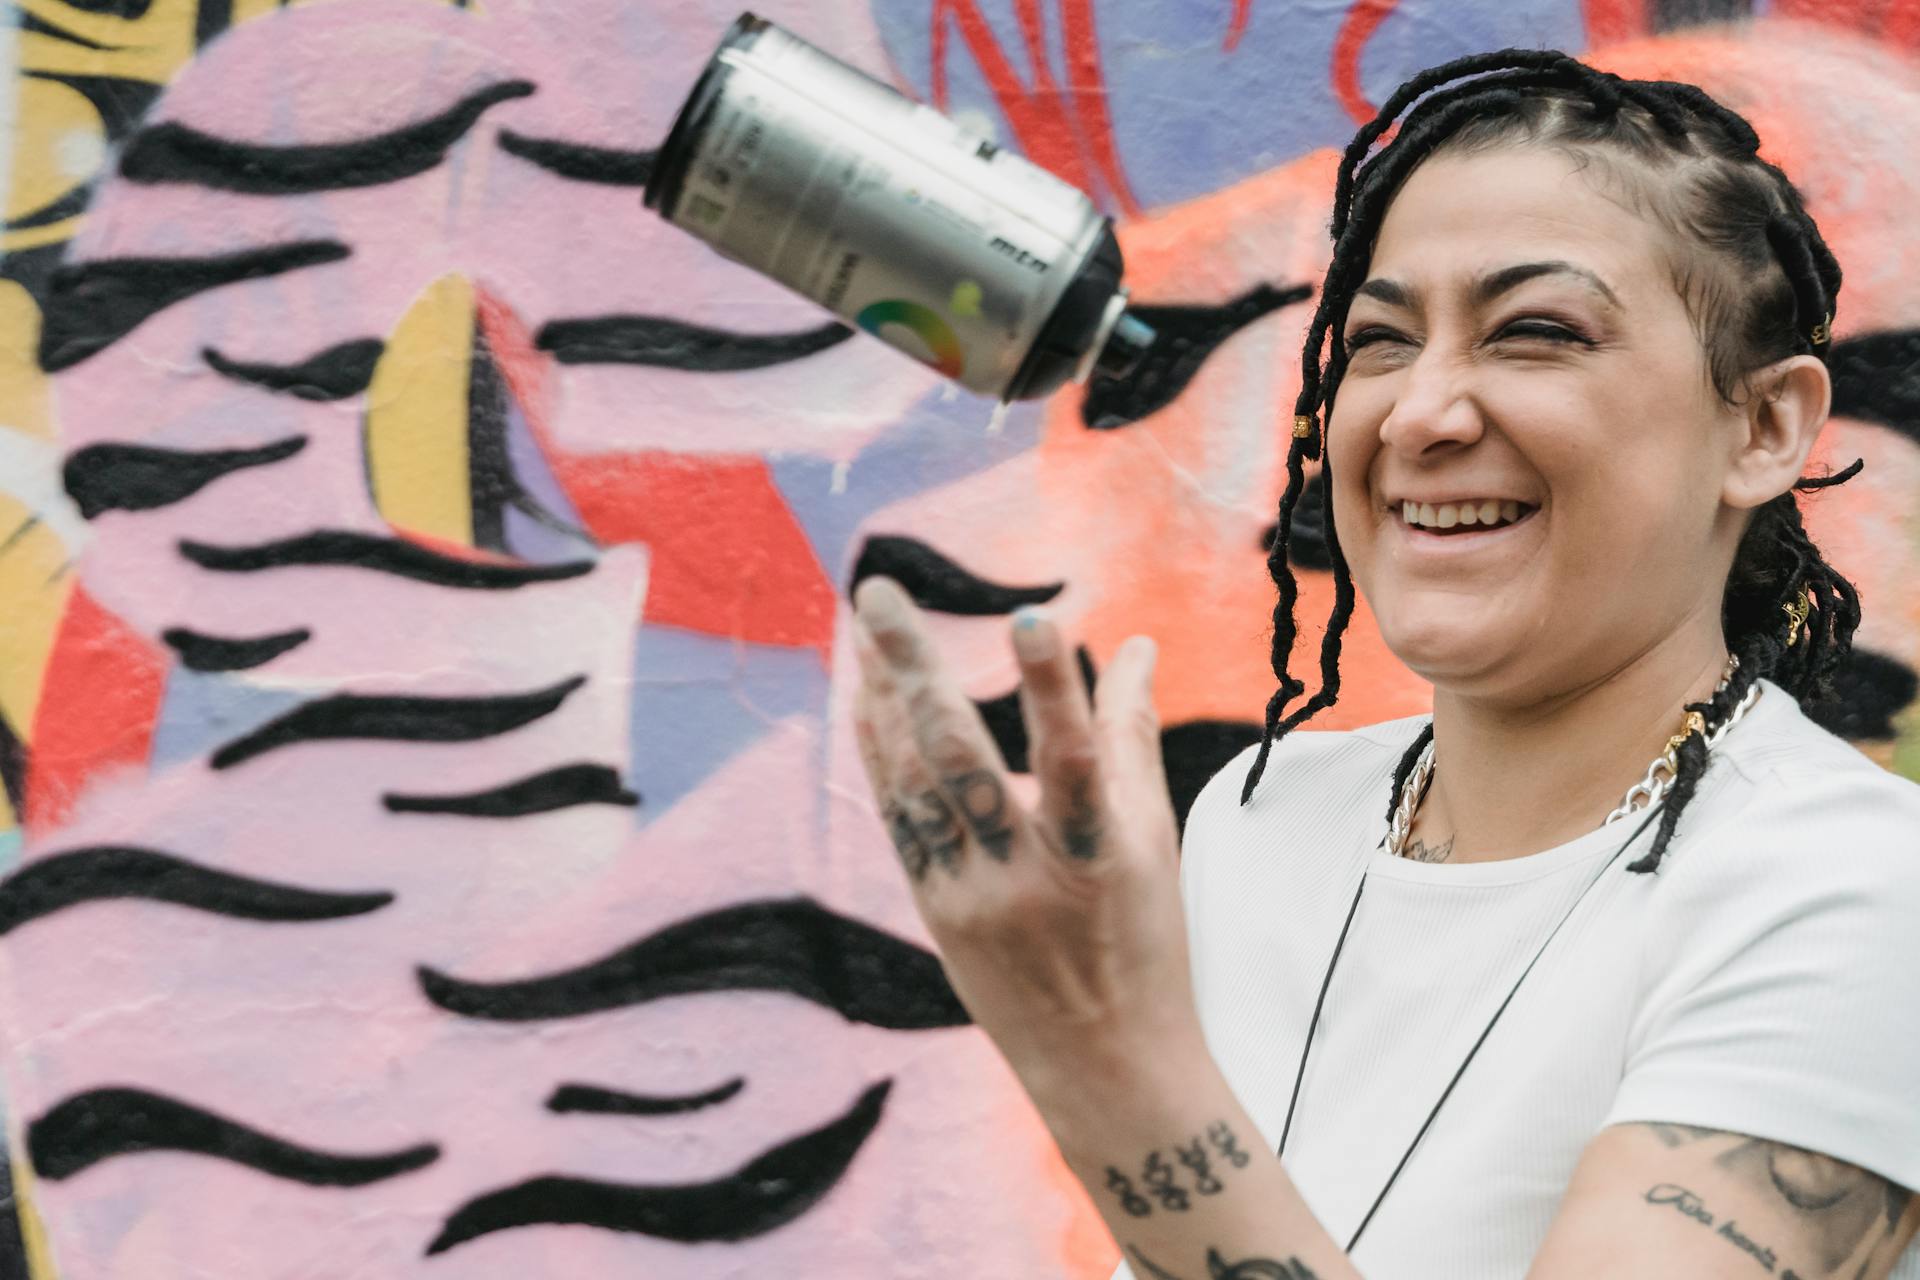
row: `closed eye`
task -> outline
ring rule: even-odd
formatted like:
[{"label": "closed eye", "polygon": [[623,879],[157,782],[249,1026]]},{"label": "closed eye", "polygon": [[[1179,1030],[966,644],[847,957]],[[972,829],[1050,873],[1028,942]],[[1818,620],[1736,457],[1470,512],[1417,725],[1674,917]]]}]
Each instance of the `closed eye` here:
[{"label": "closed eye", "polygon": [[1592,342],[1583,335],[1563,325],[1542,319],[1527,318],[1514,321],[1500,328],[1495,335],[1495,340],[1510,339],[1535,339],[1561,343],[1570,343],[1592,347]]},{"label": "closed eye", "polygon": [[1345,346],[1350,353],[1372,345],[1388,342],[1403,342],[1407,340],[1400,332],[1381,326],[1368,326],[1357,331],[1345,340]]}]

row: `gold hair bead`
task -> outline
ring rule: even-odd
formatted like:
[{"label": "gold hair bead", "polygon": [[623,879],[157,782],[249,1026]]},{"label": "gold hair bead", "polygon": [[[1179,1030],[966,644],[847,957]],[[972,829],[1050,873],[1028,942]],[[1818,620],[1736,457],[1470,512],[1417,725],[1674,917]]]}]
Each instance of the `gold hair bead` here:
[{"label": "gold hair bead", "polygon": [[1824,320],[1812,327],[1810,338],[1813,345],[1818,346],[1829,344],[1831,337],[1831,322],[1833,317],[1830,311]]},{"label": "gold hair bead", "polygon": [[1703,715],[1697,711],[1687,711],[1681,731],[1670,738],[1662,755],[1671,771],[1678,772],[1677,752],[1687,739],[1696,734],[1704,734],[1706,730],[1706,723]]},{"label": "gold hair bead", "polygon": [[1798,644],[1803,634],[1803,629],[1812,607],[1812,598],[1810,593],[1803,593],[1794,600],[1782,604],[1781,609],[1788,615],[1789,625],[1786,643],[1790,649]]},{"label": "gold hair bead", "polygon": [[1314,425],[1314,418],[1310,415],[1295,415],[1293,422],[1293,438],[1299,440],[1306,440],[1312,437]]}]

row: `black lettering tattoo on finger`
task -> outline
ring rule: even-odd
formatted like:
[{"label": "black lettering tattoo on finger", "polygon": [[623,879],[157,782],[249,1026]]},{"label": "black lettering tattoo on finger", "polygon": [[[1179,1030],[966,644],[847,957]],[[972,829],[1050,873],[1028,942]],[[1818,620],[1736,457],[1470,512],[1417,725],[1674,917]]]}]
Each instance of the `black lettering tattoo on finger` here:
[{"label": "black lettering tattoo on finger", "polygon": [[1223,1184],[1213,1172],[1209,1156],[1203,1141],[1196,1136],[1190,1143],[1176,1148],[1176,1153],[1181,1164],[1194,1175],[1196,1192],[1202,1195],[1215,1195],[1223,1189]]},{"label": "black lettering tattoo on finger", "polygon": [[1141,1218],[1151,1215],[1152,1210],[1150,1202],[1136,1190],[1131,1179],[1116,1167],[1108,1165],[1106,1186],[1117,1198],[1123,1211],[1132,1217]]},{"label": "black lettering tattoo on finger", "polygon": [[1069,855],[1077,860],[1086,861],[1097,857],[1100,852],[1104,832],[1092,778],[1082,774],[1069,784],[1066,811],[1061,820],[1062,841]]},{"label": "black lettering tattoo on finger", "polygon": [[929,788],[916,797],[907,815],[914,833],[926,850],[931,860],[952,874],[958,875],[960,854],[964,844],[964,832],[952,808],[938,789]]},{"label": "black lettering tattoo on finger", "polygon": [[1003,863],[1010,860],[1014,834],[1008,819],[1009,804],[1006,791],[999,778],[987,769],[976,769],[946,778],[944,784],[949,794],[957,798],[959,810],[976,839],[989,856]]},{"label": "black lettering tattoo on finger", "polygon": [[1217,1153],[1236,1168],[1245,1168],[1251,1159],[1246,1151],[1239,1146],[1238,1140],[1231,1126],[1223,1121],[1210,1126],[1206,1135]]},{"label": "black lettering tattoo on finger", "polygon": [[892,842],[903,866],[911,880],[916,883],[923,881],[931,865],[932,855],[920,839],[911,818],[899,804],[889,803],[886,808],[884,816]]},{"label": "black lettering tattoo on finger", "polygon": [[1175,1182],[1175,1171],[1171,1165],[1167,1164],[1159,1151],[1155,1150],[1149,1154],[1142,1171],[1142,1178],[1151,1193],[1159,1202],[1162,1208],[1175,1212],[1185,1212],[1191,1207],[1188,1193]]}]

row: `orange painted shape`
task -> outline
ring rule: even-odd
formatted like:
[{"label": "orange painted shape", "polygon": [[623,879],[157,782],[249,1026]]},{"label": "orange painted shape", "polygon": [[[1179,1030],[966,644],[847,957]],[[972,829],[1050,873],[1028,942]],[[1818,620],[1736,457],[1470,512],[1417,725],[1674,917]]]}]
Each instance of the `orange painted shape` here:
[{"label": "orange painted shape", "polygon": [[95,602],[83,588],[73,590],[50,655],[31,740],[25,820],[29,832],[40,832],[65,820],[84,789],[97,775],[115,768],[141,765],[148,759],[165,684],[168,663],[157,648]]},{"label": "orange painted shape", "polygon": [[602,543],[640,543],[650,548],[649,586],[645,608],[646,621],[759,644],[819,649],[824,660],[832,643],[836,599],[833,586],[762,459],[647,453],[555,458],[555,473],[589,532]]}]

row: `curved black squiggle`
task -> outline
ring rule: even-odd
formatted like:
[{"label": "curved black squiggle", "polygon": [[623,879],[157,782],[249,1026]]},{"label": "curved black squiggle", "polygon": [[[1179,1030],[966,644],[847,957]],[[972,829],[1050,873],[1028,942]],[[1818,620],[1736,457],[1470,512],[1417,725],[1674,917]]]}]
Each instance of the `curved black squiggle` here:
[{"label": "curved black squiggle", "polygon": [[185,1102],[140,1089],[116,1087],[98,1089],[67,1098],[28,1126],[27,1141],[33,1167],[39,1178],[60,1181],[108,1159],[150,1151],[184,1151],[230,1161],[278,1178],[311,1186],[358,1187],[411,1172],[434,1162],[441,1152],[436,1145],[423,1144],[395,1152],[373,1155],[342,1155],[310,1148],[268,1135]]},{"label": "curved black squiggle", "polygon": [[623,364],[662,367],[712,373],[749,371],[797,360],[836,346],[851,336],[854,330],[836,321],[813,329],[777,334],[751,334],[710,328],[661,317],[627,315],[550,322],[539,331],[535,344],[565,364]]},{"label": "curved black squiggle", "polygon": [[63,469],[64,487],[84,517],[91,518],[109,510],[151,510],[184,500],[216,479],[238,470],[276,463],[301,452],[308,438],[295,436],[255,448],[193,451],[121,444],[98,444],[79,449],[67,459]]},{"label": "curved black squiggle", "polygon": [[639,1095],[587,1085],[565,1084],[558,1087],[546,1103],[547,1109],[558,1114],[598,1114],[652,1116],[684,1113],[724,1103],[743,1091],[745,1079],[736,1077],[712,1089],[697,1094],[674,1096]]},{"label": "curved black squiggle", "polygon": [[962,616],[998,616],[1010,614],[1022,606],[1045,603],[1057,597],[1065,588],[1064,582],[1026,587],[1007,586],[983,579],[922,540],[900,535],[875,535],[867,538],[856,561],[849,588],[849,595],[868,577],[882,576],[896,581],[918,605],[931,611]]},{"label": "curved black squiggle", "polygon": [[235,361],[210,347],[203,349],[203,358],[216,372],[231,379],[311,401],[334,401],[362,393],[369,388],[377,362],[384,351],[384,343],[377,339],[362,339],[337,344],[307,359],[290,365]]},{"label": "curved black squiggle", "polygon": [[215,672],[242,670],[257,667],[311,639],[311,630],[304,628],[260,637],[236,639],[210,636],[186,628],[176,627],[164,631],[161,638],[178,654],[183,665],[194,671]]},{"label": "curved black squiggle", "polygon": [[846,1114],[822,1127],[766,1151],[730,1175],[707,1183],[672,1185],[624,1185],[560,1176],[541,1177],[479,1197],[458,1209],[426,1251],[429,1257],[489,1233],[542,1224],[581,1225],[687,1243],[746,1240],[764,1234],[799,1218],[836,1185],[880,1119],[892,1081],[884,1081],[868,1089]]},{"label": "curved black squiggle", "polygon": [[1878,331],[1837,342],[1827,358],[1833,380],[1832,414],[1871,422],[1896,430],[1920,444],[1920,329]]},{"label": "curved black squiggle", "polygon": [[575,1017],[682,995],[734,990],[786,992],[837,1011],[848,1020],[894,1030],[917,1030],[965,1025],[970,1019],[948,982],[937,958],[921,947],[831,911],[806,897],[743,903],[675,923],[615,953],[574,969],[529,979],[497,983],[469,982],[423,966],[417,971],[423,990],[435,1005],[464,1017],[501,1021],[528,1021]]},{"label": "curved black squiggle", "polygon": [[151,316],[198,293],[252,279],[335,262],[351,256],[348,246],[337,241],[301,241],[210,257],[104,259],[62,267],[53,273],[42,305],[43,317],[38,353],[42,370],[51,373],[76,365],[130,333]]},{"label": "curved black squiggle", "polygon": [[593,570],[591,560],[548,564],[505,564],[457,559],[405,540],[346,531],[324,530],[267,543],[230,547],[185,540],[178,545],[182,555],[205,569],[226,572],[254,572],[287,567],[344,566],[379,572],[434,585],[471,589],[508,589],[578,577]]},{"label": "curved black squiggle", "polygon": [[284,195],[373,186],[410,177],[434,168],[487,109],[501,102],[530,95],[536,87],[527,81],[509,81],[480,90],[436,116],[384,134],[338,143],[280,146],[249,144],[213,136],[171,121],[143,129],[128,142],[120,163],[121,176],[138,184],[190,183],[222,190],[253,194]]},{"label": "curved black squiggle", "polygon": [[419,813],[494,818],[507,818],[538,814],[577,805],[604,804],[632,807],[641,803],[638,795],[625,787],[617,771],[607,766],[581,763],[552,769],[502,786],[471,793],[452,795],[414,795],[390,793],[383,796],[384,808],[396,813]]},{"label": "curved black squiggle", "polygon": [[1280,288],[1263,284],[1222,305],[1145,305],[1132,307],[1132,312],[1157,332],[1156,340],[1130,372],[1120,378],[1096,373],[1090,381],[1082,408],[1082,421],[1088,428],[1104,430],[1126,426],[1157,412],[1177,398],[1210,355],[1233,334],[1269,313],[1312,296],[1312,288],[1303,285]]},{"label": "curved black squiggle", "polygon": [[473,697],[437,697],[339,694],[308,702],[218,749],[210,759],[214,769],[225,769],[281,747],[314,740],[363,739],[428,742],[472,741],[509,732],[555,711],[568,696],[585,683],[586,676],[576,676],[546,689],[520,695]]},{"label": "curved black squiggle", "polygon": [[231,918],[270,922],[313,922],[363,915],[389,905],[395,897],[387,892],[344,893],[312,890],[243,876],[209,868],[166,853],[137,847],[95,846],[70,851],[31,863],[0,882],[0,935],[66,908],[94,901],[134,898],[162,902]]},{"label": "curved black squiggle", "polygon": [[498,135],[499,146],[505,151],[568,179],[608,185],[643,186],[649,181],[657,156],[656,151],[627,151],[528,137],[503,128]]}]

